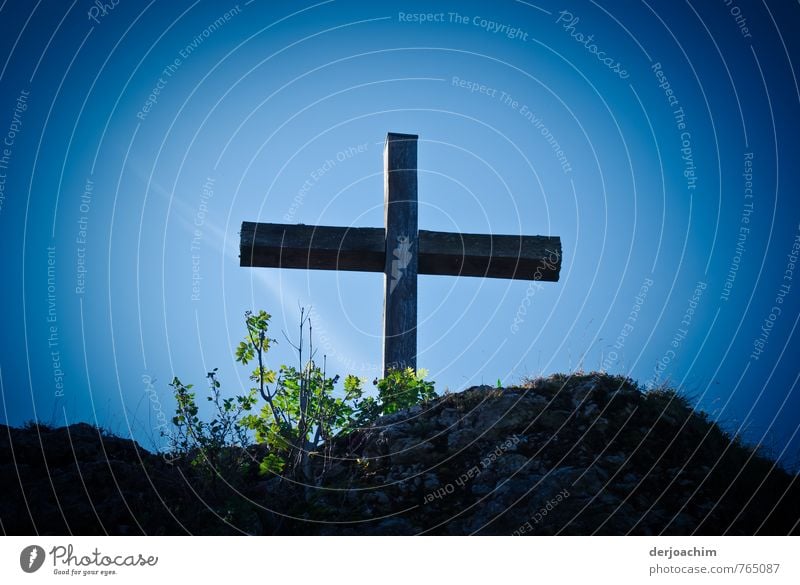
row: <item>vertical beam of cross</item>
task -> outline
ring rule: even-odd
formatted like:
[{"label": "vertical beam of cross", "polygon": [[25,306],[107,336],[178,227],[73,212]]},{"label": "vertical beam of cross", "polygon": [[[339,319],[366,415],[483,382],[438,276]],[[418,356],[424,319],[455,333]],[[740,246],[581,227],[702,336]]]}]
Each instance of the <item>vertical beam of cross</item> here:
[{"label": "vertical beam of cross", "polygon": [[417,285],[419,241],[418,236],[417,153],[417,135],[389,133],[385,144],[384,161],[385,243],[386,247],[385,266],[384,342],[383,351],[384,377],[392,369],[416,368],[417,342]]},{"label": "vertical beam of cross", "polygon": [[243,222],[240,241],[240,266],[384,272],[385,288],[384,313],[383,368],[384,378],[391,369],[416,368],[417,348],[417,274],[464,276],[557,282],[560,274],[562,251],[560,237],[436,232],[418,229],[417,178],[417,135],[388,133],[384,153],[385,228],[314,226]]}]

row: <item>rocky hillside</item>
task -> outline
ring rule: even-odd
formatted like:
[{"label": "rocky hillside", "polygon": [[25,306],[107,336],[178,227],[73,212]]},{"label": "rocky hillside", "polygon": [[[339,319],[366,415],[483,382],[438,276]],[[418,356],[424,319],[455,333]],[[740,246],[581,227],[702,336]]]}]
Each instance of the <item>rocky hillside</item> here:
[{"label": "rocky hillside", "polygon": [[[730,436],[672,391],[641,392],[630,380],[599,374],[539,378],[519,388],[476,387],[378,420],[374,426],[336,442],[328,459],[316,458],[317,473],[326,472],[320,486],[300,485],[278,477],[259,477],[256,464],[236,475],[211,480],[183,461],[170,462],[129,440],[105,435],[87,424],[52,430],[35,426],[24,429],[0,428],[0,486],[8,496],[0,501],[0,525],[7,534],[181,534],[185,533],[326,534],[784,534],[800,532],[800,481]],[[252,448],[254,463],[260,450]]]}]

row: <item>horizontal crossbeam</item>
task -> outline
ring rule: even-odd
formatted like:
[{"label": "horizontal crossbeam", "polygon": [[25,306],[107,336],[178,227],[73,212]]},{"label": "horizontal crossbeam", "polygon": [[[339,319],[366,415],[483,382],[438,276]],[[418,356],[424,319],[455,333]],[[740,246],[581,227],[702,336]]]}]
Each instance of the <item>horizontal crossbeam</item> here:
[{"label": "horizontal crossbeam", "polygon": [[[240,266],[384,272],[386,256],[385,232],[383,228],[354,228],[243,222],[240,241]],[[419,230],[418,274],[466,276],[557,282],[559,278],[562,255],[560,237],[539,236],[468,234]]]}]

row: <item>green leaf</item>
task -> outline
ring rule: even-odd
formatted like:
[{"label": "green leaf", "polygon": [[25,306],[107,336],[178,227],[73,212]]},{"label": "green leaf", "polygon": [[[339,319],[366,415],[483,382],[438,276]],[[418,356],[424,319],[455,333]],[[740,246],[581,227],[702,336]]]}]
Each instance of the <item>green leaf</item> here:
[{"label": "green leaf", "polygon": [[259,475],[280,474],[283,470],[285,466],[285,461],[277,455],[270,453],[259,463]]}]

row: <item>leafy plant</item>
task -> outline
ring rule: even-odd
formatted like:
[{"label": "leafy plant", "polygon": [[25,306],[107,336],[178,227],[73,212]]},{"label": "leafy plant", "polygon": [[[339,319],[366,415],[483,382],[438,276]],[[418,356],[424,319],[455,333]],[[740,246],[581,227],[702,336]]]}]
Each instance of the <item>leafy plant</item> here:
[{"label": "leafy plant", "polygon": [[[191,384],[185,385],[176,377],[171,385],[178,405],[173,420],[176,430],[170,445],[174,452],[191,455],[193,465],[207,465],[214,470],[223,463],[229,467],[240,465],[239,461],[230,461],[231,448],[238,447],[237,454],[249,446],[251,431],[257,443],[266,445],[267,453],[259,463],[259,473],[289,476],[306,483],[318,483],[329,469],[334,437],[347,435],[368,425],[379,416],[389,414],[435,397],[433,383],[424,380],[425,372],[410,369],[391,371],[386,378],[376,382],[379,397],[365,396],[362,380],[352,375],[345,376],[342,393],[338,395],[335,388],[340,376],[327,377],[325,355],[321,367],[315,362],[311,318],[301,309],[299,326],[300,334],[297,344],[289,342],[298,354],[298,367],[283,365],[276,371],[267,367],[266,354],[277,341],[269,336],[270,315],[264,311],[245,313],[246,334],[235,350],[235,360],[243,365],[255,364],[249,378],[254,384],[247,395],[222,399],[215,370],[209,373],[211,395],[207,398],[215,405],[216,413],[210,423],[201,420]],[[261,409],[255,410],[258,394],[265,402]],[[313,464],[316,457],[320,465]]]},{"label": "leafy plant", "polygon": [[[347,376],[344,385],[344,396],[337,397],[334,390],[340,376],[327,377],[325,357],[321,368],[315,361],[311,318],[301,309],[299,329],[300,335],[297,345],[292,344],[298,355],[298,367],[282,365],[277,374],[263,365],[270,340],[267,334],[270,316],[262,310],[257,314],[246,313],[247,337],[237,346],[236,359],[244,365],[257,360],[258,364],[250,378],[259,383],[258,389],[266,403],[259,413],[246,416],[242,423],[255,432],[257,442],[268,444],[271,453],[261,462],[261,473],[289,473],[307,481],[318,481],[327,469],[332,440],[335,435],[351,430],[355,424],[364,422],[363,413],[373,414],[373,399],[363,397],[362,381],[353,376]],[[322,455],[322,469],[316,474],[310,458]],[[302,359],[307,347],[309,360]],[[308,329],[308,342],[303,338]]]},{"label": "leafy plant", "polygon": [[217,378],[217,368],[207,374],[210,392],[207,400],[214,405],[214,416],[209,422],[204,421],[198,416],[199,410],[192,384],[183,384],[176,376],[170,385],[173,389],[177,404],[173,420],[174,432],[168,436],[172,453],[189,459],[191,465],[210,473],[211,478],[215,480],[217,476],[233,475],[230,472],[240,472],[248,459],[246,448],[251,444],[247,428],[243,423],[244,413],[252,410],[257,400],[255,390],[244,396],[221,398],[221,385]]},{"label": "leafy plant", "polygon": [[408,408],[421,402],[426,402],[435,398],[434,383],[423,380],[427,373],[424,369],[416,372],[411,368],[400,370],[390,370],[387,376],[376,383],[379,391],[378,408],[380,414],[390,414],[402,409]]}]

